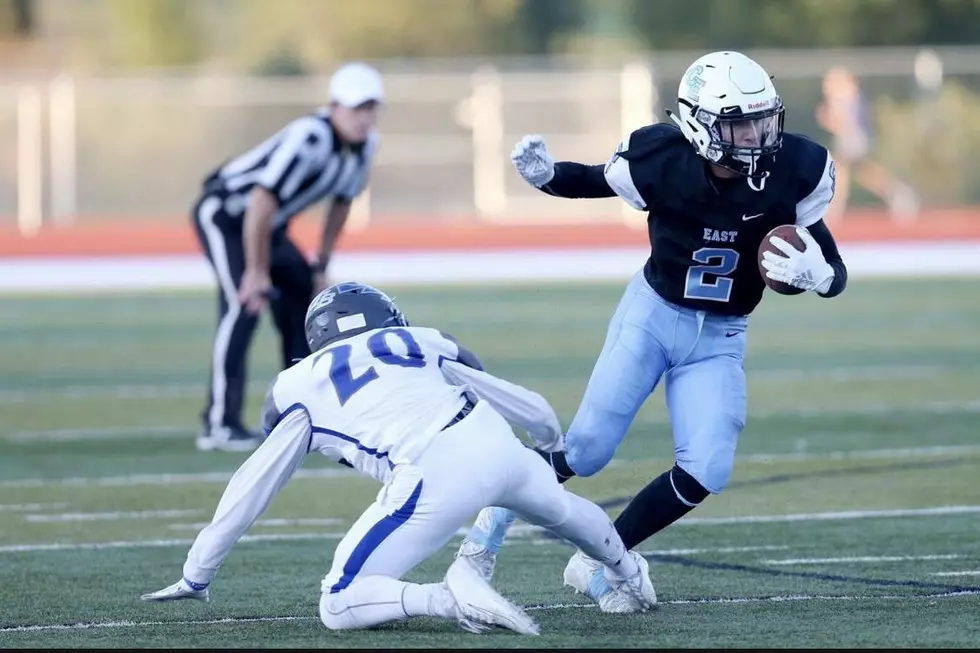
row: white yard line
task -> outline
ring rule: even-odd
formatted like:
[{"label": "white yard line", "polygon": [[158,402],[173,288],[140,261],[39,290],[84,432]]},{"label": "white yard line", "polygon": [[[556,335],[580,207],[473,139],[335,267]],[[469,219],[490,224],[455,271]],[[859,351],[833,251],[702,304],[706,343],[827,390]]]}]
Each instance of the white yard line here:
[{"label": "white yard line", "polygon": [[176,621],[132,621],[128,620],[78,623],[72,624],[33,625],[25,626],[14,626],[0,628],[0,633],[88,630],[94,629],[137,628],[164,626],[213,625],[265,622],[304,621],[316,619],[315,617],[301,616],[282,616],[280,617],[234,617],[206,620]]},{"label": "white yard line", "polygon": [[154,519],[184,517],[202,514],[205,510],[195,509],[184,510],[173,509],[167,510],[123,511],[87,513],[28,514],[24,517],[26,521],[32,523],[54,523],[131,520]]},{"label": "white yard line", "polygon": [[[909,415],[920,413],[933,414],[973,414],[980,413],[980,400],[960,400],[958,401],[930,401],[922,403],[871,403],[854,406],[828,405],[813,404],[795,407],[774,407],[750,409],[748,419],[795,418],[799,419],[808,418],[822,419],[828,416],[841,417],[887,417]],[[650,423],[669,423],[669,416],[666,410],[658,407],[655,413],[643,416],[644,421]],[[750,380],[754,378],[754,372],[746,372]]]},{"label": "white yard line", "polygon": [[962,571],[934,572],[929,575],[947,577],[972,576],[980,575],[980,570],[966,570]]},{"label": "white yard line", "polygon": [[861,556],[818,558],[797,558],[760,560],[760,564],[773,565],[809,565],[851,563],[903,562],[912,561],[927,561],[960,559],[967,556],[959,554],[934,554],[915,556],[906,555],[900,556]]},{"label": "white yard line", "polygon": [[[738,456],[739,460],[756,463],[767,463],[785,461],[803,462],[807,461],[862,460],[896,460],[925,457],[980,454],[980,445],[935,445],[937,446],[805,453],[760,453]],[[67,486],[76,487],[99,486],[181,485],[201,483],[227,483],[233,472],[203,472],[199,473],[174,473],[95,477],[76,477],[60,479],[29,478],[0,481],[0,488],[47,487]],[[345,478],[357,475],[350,469],[324,468],[323,469],[299,470],[293,478]],[[637,460],[613,460],[608,467],[627,467],[648,464],[655,459],[644,458]]]},{"label": "white yard line", "polygon": [[[169,539],[167,540],[144,540],[77,543],[46,543],[11,545],[0,546],[0,553],[40,552],[47,551],[122,549],[182,547],[193,545],[194,539]],[[240,539],[238,543],[280,541],[308,541],[342,539],[346,533],[329,533],[261,534],[247,535]]]},{"label": "white yard line", "polygon": [[[782,551],[792,548],[786,545],[758,545],[756,546],[725,547],[681,548],[639,551],[643,555],[660,556],[677,556],[724,553],[740,553],[770,551]],[[561,544],[561,541],[550,538],[534,537],[544,533],[546,529],[536,526],[524,524],[519,524],[512,527],[507,534],[508,539],[507,546],[520,544],[537,546]],[[457,549],[460,541],[452,541],[446,548]],[[460,529],[458,534],[465,535],[469,529]],[[515,532],[517,528],[523,528],[523,531]],[[513,540],[516,535],[519,539]]]},{"label": "white yard line", "polygon": [[802,453],[761,453],[738,456],[739,460],[762,463],[769,462],[799,462],[824,460],[828,461],[843,460],[897,460],[922,457],[929,457],[953,455],[965,455],[980,454],[980,445],[937,445],[922,447],[889,448],[862,450]]},{"label": "white yard line", "polygon": [[[272,518],[268,519],[259,519],[252,526],[259,527],[285,527],[308,526],[334,526],[342,524],[343,520],[336,518]],[[211,522],[197,522],[195,523],[176,523],[167,525],[169,529],[178,530],[189,530],[198,531],[209,525]]]},{"label": "white yard line", "polygon": [[[916,517],[973,514],[980,513],[980,506],[944,506],[928,508],[831,512],[706,518],[683,518],[675,524],[693,526],[738,524],[749,523],[772,523],[829,520],[846,520],[897,517]],[[82,549],[133,548],[189,545],[193,540],[148,540],[138,541],[79,543],[46,543],[0,546],[0,553]],[[297,534],[263,534],[247,536],[241,541],[267,541],[342,538],[344,533],[301,533]],[[525,524],[517,524],[509,532],[509,536],[517,537],[538,532],[538,527]],[[711,549],[679,549],[683,551],[711,552]],[[469,528],[459,528],[458,535],[465,535]],[[727,552],[735,552],[741,548],[727,548]],[[670,554],[672,550],[665,550],[660,554]]]},{"label": "white yard line", "polygon": [[[31,445],[68,442],[152,438],[170,438],[189,437],[194,434],[196,428],[186,425],[145,425],[125,427],[97,427],[11,431],[0,436],[9,443]],[[980,413],[980,402],[941,403],[918,406],[904,406],[872,405],[852,410],[801,408],[797,410],[759,410],[752,413],[751,418],[825,416],[874,416],[902,414],[913,412],[936,413]],[[768,459],[806,460],[812,459],[862,457],[860,453],[866,453],[868,457],[904,457],[918,455],[940,455],[946,453],[971,453],[980,452],[980,445],[935,445],[923,447],[893,448],[859,451],[780,453],[762,453],[739,456],[741,460]],[[645,419],[655,422],[667,422],[669,416],[659,413]],[[611,464],[619,464],[623,461],[616,460]],[[0,391],[0,403],[2,403],[2,391]]]},{"label": "white yard line", "polygon": [[691,526],[733,524],[772,523],[808,521],[826,521],[880,518],[913,517],[957,515],[980,513],[980,506],[943,506],[927,508],[847,511],[785,514],[781,515],[755,515],[724,517],[683,518],[674,524],[681,526]]},{"label": "white yard line", "polygon": [[[93,542],[83,543],[42,543],[0,546],[0,553],[55,551],[72,550],[90,550],[132,548],[157,548],[175,546],[188,546],[193,543],[193,539],[167,539],[163,540]],[[692,555],[708,553],[731,553],[786,550],[790,546],[760,545],[758,546],[702,548],[682,548],[646,551],[643,554],[660,555]],[[555,544],[556,540],[538,538],[545,529],[535,526],[521,523],[513,526],[508,532],[509,544]],[[241,541],[262,542],[274,541],[340,539],[345,533],[329,533],[265,534],[246,535]],[[341,519],[329,518],[321,519],[311,518],[309,519],[279,519],[261,520],[255,524],[261,526],[263,521],[279,526],[306,525],[336,525],[342,523]],[[208,524],[203,522],[199,524],[171,524],[170,527],[182,530],[199,530]],[[449,543],[446,547],[454,549],[459,546],[459,541]],[[465,528],[458,531],[458,535],[465,535],[469,530]]]},{"label": "white yard line", "polygon": [[[97,398],[128,399],[183,398],[198,395],[206,389],[201,383],[185,383],[141,384],[135,383],[123,385],[100,385],[96,384],[74,385],[46,388],[0,390],[0,404],[16,404],[57,399],[63,400]],[[947,372],[941,365],[864,365],[806,369],[798,367],[748,371],[749,380],[787,382],[817,380],[824,381],[891,380],[927,378]],[[258,392],[265,389],[266,385],[253,382],[248,385],[248,392]],[[26,432],[16,432],[11,435],[23,438]]]},{"label": "white yard line", "polygon": [[[750,463],[764,463],[853,460],[901,460],[924,457],[932,457],[956,455],[969,455],[980,454],[980,445],[955,445],[951,444],[920,447],[886,448],[855,450],[843,450],[823,452],[777,453],[758,453],[737,455],[736,460]],[[619,467],[646,466],[652,462],[667,459],[644,458],[640,459],[615,459],[609,463],[608,467]]]},{"label": "white yard line", "polygon": [[[783,595],[752,597],[727,597],[671,600],[663,601],[658,601],[658,605],[728,605],[754,603],[772,603],[818,601],[846,601],[907,600],[924,599],[933,600],[941,598],[951,598],[980,595],[980,591],[961,591],[944,593],[896,595]],[[525,611],[536,611],[561,609],[594,608],[598,606],[591,603],[573,603],[571,604],[548,604],[525,607]]]},{"label": "white yard line", "polygon": [[[195,397],[206,391],[206,385],[199,383],[180,383],[148,384],[133,383],[124,385],[105,385],[91,384],[29,389],[10,389],[0,390],[0,404],[17,404],[42,401],[47,401],[51,399],[70,400],[97,398],[120,399],[151,399]],[[268,387],[266,383],[252,382],[245,387],[247,393],[257,393]]]},{"label": "white yard line", "polygon": [[[0,481],[0,488],[47,487],[99,487],[168,485],[172,486],[203,483],[227,483],[235,471],[222,472],[143,474],[120,476],[92,477],[75,477],[59,479],[31,478]],[[338,478],[356,476],[356,472],[346,468],[326,468],[320,469],[298,470],[292,478],[297,479],[324,478]]]},{"label": "white yard line", "polygon": [[84,385],[55,387],[51,388],[15,389],[0,390],[0,404],[17,404],[33,402],[44,402],[54,399],[65,400],[99,398],[104,398],[124,400],[129,399],[148,399],[181,398],[196,396],[205,390],[205,386],[201,384],[175,384]]},{"label": "white yard line", "polygon": [[62,509],[70,505],[66,502],[54,502],[52,503],[38,503],[16,504],[0,504],[0,512],[32,512],[41,510],[56,509]]},{"label": "white yard line", "polygon": [[[121,620],[65,624],[24,625],[0,627],[0,633],[52,631],[73,631],[102,629],[203,626],[265,622],[316,621],[319,617],[309,616],[271,616],[267,617],[233,617],[201,620],[143,621]],[[898,595],[787,595],[748,597],[726,597],[659,601],[659,605],[735,605],[757,603],[773,603],[819,601],[855,601],[932,600],[980,595],[980,592],[965,591],[946,593]],[[524,610],[533,612],[551,610],[592,609],[598,606],[591,603],[556,603],[526,606]]]},{"label": "white yard line", "polygon": [[786,550],[792,547],[784,545],[761,545],[757,546],[729,547],[707,548],[683,548],[642,551],[641,555],[696,555],[708,553],[740,553],[745,552],[768,551]]},{"label": "white yard line", "polygon": [[49,443],[115,439],[187,436],[194,435],[195,427],[187,425],[181,426],[174,425],[152,426],[143,425],[126,427],[101,427],[25,430],[15,431],[5,434],[4,438],[13,443]]}]

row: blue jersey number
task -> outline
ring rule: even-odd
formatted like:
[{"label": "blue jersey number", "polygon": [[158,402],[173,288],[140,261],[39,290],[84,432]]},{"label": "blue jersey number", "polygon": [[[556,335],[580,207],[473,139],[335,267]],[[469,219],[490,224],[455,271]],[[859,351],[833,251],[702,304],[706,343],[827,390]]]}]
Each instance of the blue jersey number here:
[{"label": "blue jersey number", "polygon": [[[703,300],[725,302],[729,301],[734,281],[726,276],[735,271],[739,258],[739,253],[733,249],[723,248],[710,248],[706,247],[693,252],[693,260],[700,265],[693,265],[688,269],[685,286],[684,298]],[[704,275],[713,275],[713,279],[707,281]]]},{"label": "blue jersey number", "polygon": [[[367,341],[368,350],[375,359],[387,365],[412,368],[424,367],[426,363],[420,345],[408,331],[400,328],[392,328],[379,331],[371,336]],[[373,365],[356,377],[352,373],[350,363],[353,347],[349,344],[343,344],[325,351],[332,356],[330,371],[330,377],[336,391],[340,404],[344,405],[352,396],[379,376]],[[407,350],[407,355],[395,354],[386,340],[390,334],[401,340]]]}]

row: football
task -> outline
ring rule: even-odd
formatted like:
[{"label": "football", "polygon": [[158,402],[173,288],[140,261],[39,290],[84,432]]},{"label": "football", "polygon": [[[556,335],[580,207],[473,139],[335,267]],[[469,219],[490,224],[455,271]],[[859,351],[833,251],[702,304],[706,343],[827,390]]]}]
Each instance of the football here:
[{"label": "football", "polygon": [[764,251],[769,251],[779,256],[784,256],[784,253],[773,245],[770,240],[774,236],[778,236],[794,247],[802,251],[806,246],[796,231],[796,225],[780,225],[768,232],[759,246],[757,259],[759,271],[766,286],[777,293],[785,295],[791,295],[802,294],[804,290],[766,277],[766,270],[762,265]]}]

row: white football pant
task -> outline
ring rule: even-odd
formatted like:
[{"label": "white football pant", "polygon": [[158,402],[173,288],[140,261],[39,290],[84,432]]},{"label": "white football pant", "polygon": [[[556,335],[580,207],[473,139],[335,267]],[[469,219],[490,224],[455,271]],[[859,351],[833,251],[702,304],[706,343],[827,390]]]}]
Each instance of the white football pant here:
[{"label": "white football pant", "polygon": [[424,615],[455,618],[454,601],[442,583],[420,585],[399,581],[403,575],[445,547],[461,527],[465,527],[482,508],[492,505],[511,509],[525,521],[549,529],[595,559],[611,565],[621,561],[621,571],[628,575],[636,572],[625,567],[634,565],[606,513],[593,503],[563,489],[549,465],[515,436],[509,423],[483,400],[464,419],[441,432],[413,465],[398,465],[392,478],[337,546],[331,570],[322,582],[321,620],[330,629],[366,628],[389,621]]}]

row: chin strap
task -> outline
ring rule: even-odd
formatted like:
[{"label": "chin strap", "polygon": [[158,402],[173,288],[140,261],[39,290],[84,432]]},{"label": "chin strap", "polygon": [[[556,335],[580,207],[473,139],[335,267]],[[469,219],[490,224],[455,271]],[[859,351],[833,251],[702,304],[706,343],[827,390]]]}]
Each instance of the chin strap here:
[{"label": "chin strap", "polygon": [[[766,170],[761,177],[748,177],[747,179],[749,187],[753,190],[759,192],[763,191],[765,186],[765,182],[768,177],[770,173]],[[758,183],[758,186],[755,184]]]}]

